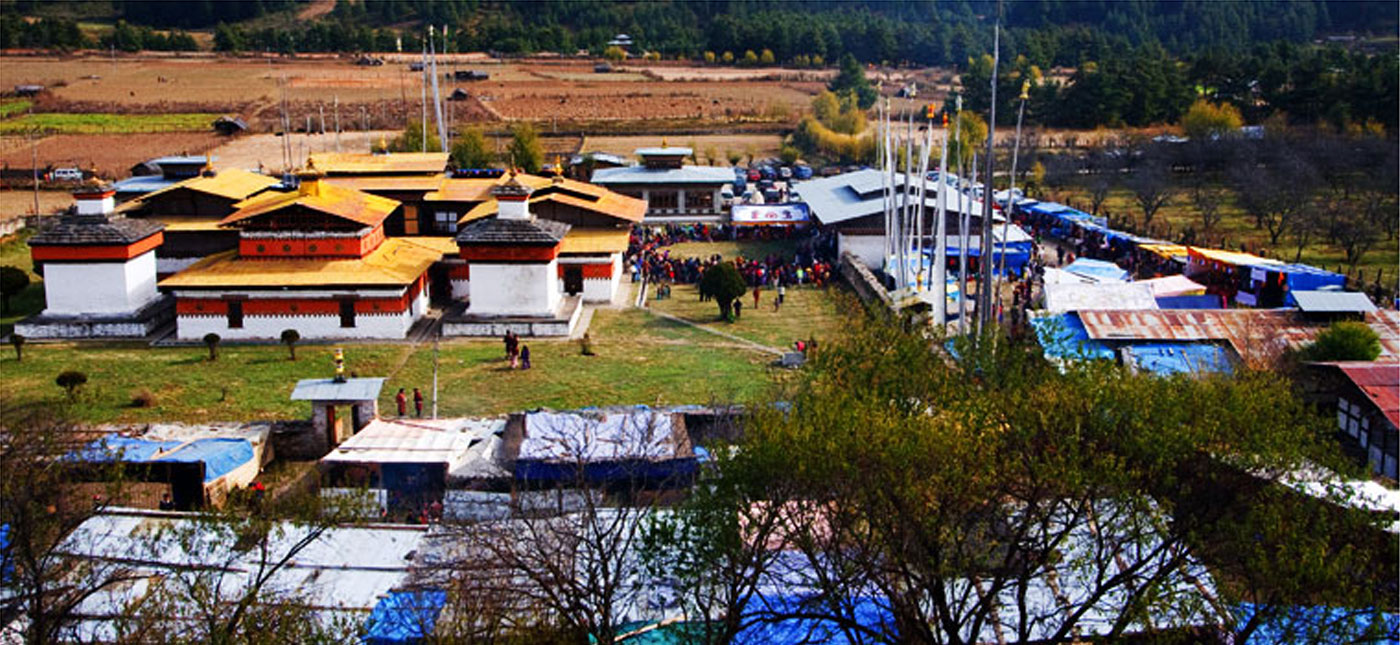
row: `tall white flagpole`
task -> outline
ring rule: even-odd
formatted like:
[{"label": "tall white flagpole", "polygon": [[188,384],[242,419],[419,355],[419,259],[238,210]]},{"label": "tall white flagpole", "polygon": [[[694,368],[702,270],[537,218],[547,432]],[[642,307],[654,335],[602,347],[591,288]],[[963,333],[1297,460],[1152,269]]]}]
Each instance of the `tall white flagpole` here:
[{"label": "tall white flagpole", "polygon": [[934,320],[942,332],[946,332],[947,305],[946,300],[947,293],[946,266],[947,253],[946,244],[946,208],[948,196],[947,165],[948,142],[947,117],[946,112],[943,119],[943,127],[938,184],[936,196],[938,203],[935,226],[935,250],[931,280],[934,287]]}]

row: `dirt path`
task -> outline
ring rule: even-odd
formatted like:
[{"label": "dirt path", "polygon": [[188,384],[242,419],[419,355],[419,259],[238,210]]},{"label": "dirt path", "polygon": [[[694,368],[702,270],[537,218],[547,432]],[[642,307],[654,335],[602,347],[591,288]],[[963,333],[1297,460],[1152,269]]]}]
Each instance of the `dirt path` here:
[{"label": "dirt path", "polygon": [[316,19],[326,15],[333,11],[336,5],[336,0],[314,0],[309,5],[298,13],[298,20],[305,21]]}]

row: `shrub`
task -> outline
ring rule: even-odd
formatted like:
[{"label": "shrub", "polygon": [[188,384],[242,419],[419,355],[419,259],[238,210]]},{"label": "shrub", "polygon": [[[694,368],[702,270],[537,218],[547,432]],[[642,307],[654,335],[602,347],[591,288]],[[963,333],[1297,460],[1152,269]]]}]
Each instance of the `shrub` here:
[{"label": "shrub", "polygon": [[73,370],[67,370],[60,373],[56,378],[55,383],[64,389],[70,402],[76,398],[78,388],[87,383],[89,379],[84,372]]},{"label": "shrub", "polygon": [[289,352],[289,360],[296,361],[295,345],[301,338],[297,330],[288,328],[282,331],[280,335],[280,339],[283,344],[287,345]]},{"label": "shrub", "polygon": [[702,292],[714,298],[719,307],[721,316],[727,320],[732,319],[732,304],[735,299],[744,295],[747,291],[747,287],[737,268],[731,263],[722,262],[704,271],[699,286]]},{"label": "shrub", "polygon": [[205,335],[202,340],[208,348],[210,361],[216,361],[218,357],[217,350],[221,337],[217,334],[212,332]]},{"label": "shrub", "polygon": [[1315,341],[1301,350],[1300,355],[1306,361],[1373,361],[1379,356],[1381,349],[1379,338],[1376,332],[1366,325],[1358,322],[1337,322],[1319,334]]},{"label": "shrub", "polygon": [[135,408],[151,408],[156,407],[158,401],[156,395],[148,389],[143,388],[133,392],[131,396],[131,406]]},{"label": "shrub", "polygon": [[30,283],[30,279],[27,273],[21,269],[4,265],[0,270],[0,314],[7,312],[10,307],[10,298],[24,291]]}]

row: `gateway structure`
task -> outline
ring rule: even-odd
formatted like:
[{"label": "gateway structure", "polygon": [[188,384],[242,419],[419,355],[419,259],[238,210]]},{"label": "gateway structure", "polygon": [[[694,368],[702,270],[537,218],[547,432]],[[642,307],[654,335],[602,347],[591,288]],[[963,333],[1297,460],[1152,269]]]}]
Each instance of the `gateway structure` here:
[{"label": "gateway structure", "polygon": [[191,341],[213,332],[226,339],[276,339],[284,329],[294,329],[304,338],[403,339],[428,306],[428,270],[445,252],[433,239],[385,238],[384,221],[400,204],[392,200],[310,179],[288,192],[267,192],[239,204],[239,209],[219,224],[239,232],[238,249],[207,257],[159,284],[176,296],[177,337]]},{"label": "gateway structure", "polygon": [[75,214],[62,216],[58,223],[32,238],[29,243],[36,271],[44,276],[46,306],[42,312],[17,324],[14,332],[30,338],[143,337],[170,320],[171,303],[157,291],[155,251],[163,242],[162,223],[113,216],[115,190],[108,186],[91,186],[75,191]]}]

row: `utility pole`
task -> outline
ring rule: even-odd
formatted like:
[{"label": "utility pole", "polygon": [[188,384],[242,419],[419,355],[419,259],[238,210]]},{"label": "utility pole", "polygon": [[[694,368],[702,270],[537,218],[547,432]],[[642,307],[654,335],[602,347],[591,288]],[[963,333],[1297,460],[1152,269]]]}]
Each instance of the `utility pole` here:
[{"label": "utility pole", "polygon": [[[1029,81],[1024,81],[1019,98],[1020,100],[1010,173],[1007,204],[1004,208],[1004,221],[1002,237],[1002,247],[999,271],[1000,280],[1006,280],[1005,266],[1008,247],[1009,231],[1011,216],[1014,210],[1016,177],[1021,136],[1021,131],[1025,105],[1028,99]],[[998,305],[1002,302],[1001,290],[997,289]]]},{"label": "utility pole", "polygon": [[[31,144],[32,160],[33,200],[33,211],[35,216],[40,215],[39,188],[40,181],[37,166],[37,140],[35,128],[29,128],[29,136]],[[32,116],[32,106],[30,112]]]},{"label": "utility pole", "polygon": [[988,124],[988,134],[984,178],[980,273],[978,284],[978,336],[994,321],[992,308],[992,269],[993,251],[992,234],[994,225],[992,219],[993,210],[994,168],[994,144],[996,121],[998,70],[999,64],[999,26],[1001,5],[998,1],[998,12],[994,29],[994,59],[991,80],[991,101]]},{"label": "utility pole", "polygon": [[439,342],[441,334],[440,326],[434,335],[433,354],[433,386],[432,409],[432,419],[438,419],[439,369]]},{"label": "utility pole", "polygon": [[335,146],[336,152],[341,152],[341,125],[339,115],[338,95],[335,95],[333,101],[335,135]]},{"label": "utility pole", "polygon": [[422,56],[423,62],[422,66],[423,70],[420,86],[421,128],[421,151],[427,153],[427,76],[428,72],[427,61],[427,49],[425,43]]}]

